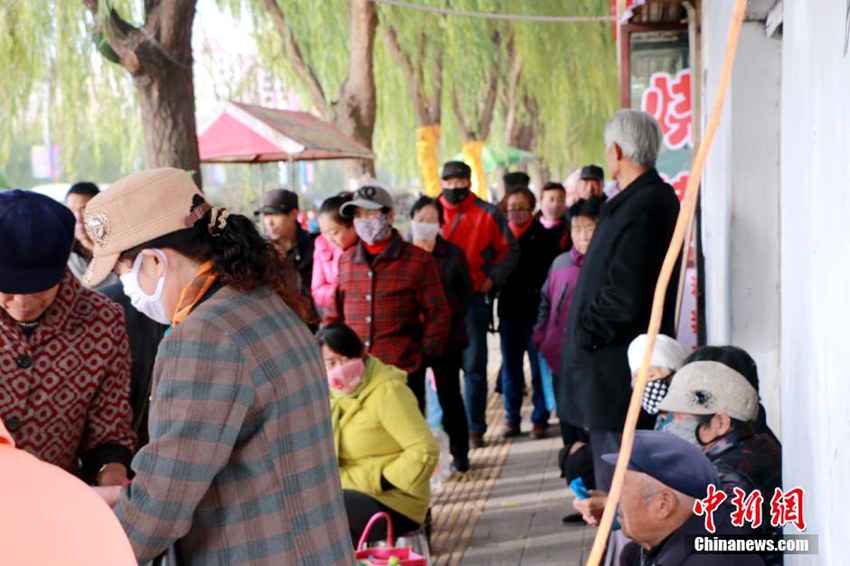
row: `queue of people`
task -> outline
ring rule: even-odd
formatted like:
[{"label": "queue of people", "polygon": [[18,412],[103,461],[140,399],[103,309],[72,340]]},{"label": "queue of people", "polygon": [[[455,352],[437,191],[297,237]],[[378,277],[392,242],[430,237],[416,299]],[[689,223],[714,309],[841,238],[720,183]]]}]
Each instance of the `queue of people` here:
[{"label": "queue of people", "polygon": [[[575,501],[576,517],[597,525],[606,501],[631,389],[642,354],[654,288],[679,209],[675,194],[654,169],[660,146],[660,125],[645,113],[623,109],[605,127],[606,167],[617,186],[616,194],[604,194],[604,169],[591,164],[535,193],[525,172],[508,173],[499,206],[471,193],[472,171],[463,161],[443,165],[440,197],[418,199],[410,211],[410,232],[403,236],[395,227],[397,207],[391,193],[373,181],[325,200],[314,219],[319,236],[300,227],[298,195],[283,189],[268,191],[257,211],[265,236],[250,219],[210,205],[185,171],[159,168],[126,176],[102,192],[89,182],[72,186],[63,205],[24,190],[0,192],[0,288],[0,417],[13,444],[89,484],[113,510],[138,563],[176,556],[180,564],[353,564],[352,547],[375,512],[389,513],[398,532],[415,531],[428,521],[431,477],[440,454],[425,417],[426,370],[432,370],[455,472],[470,470],[469,451],[485,445],[489,330],[495,317],[501,341],[502,367],[499,375],[508,439],[522,434],[520,410],[530,384],[532,439],[546,436],[554,408],[564,444],[560,460],[564,479],[585,478],[591,497]],[[621,526],[609,542],[609,564],[691,564],[674,541],[698,531],[689,511],[708,486],[769,490],[781,484],[781,448],[766,424],[754,361],[740,349],[719,346],[690,353],[672,338],[676,284],[671,287],[643,398],[641,425],[657,431],[638,433],[621,505]],[[781,564],[781,556],[763,555],[765,564]],[[523,368],[526,357],[532,370],[528,385]]]}]

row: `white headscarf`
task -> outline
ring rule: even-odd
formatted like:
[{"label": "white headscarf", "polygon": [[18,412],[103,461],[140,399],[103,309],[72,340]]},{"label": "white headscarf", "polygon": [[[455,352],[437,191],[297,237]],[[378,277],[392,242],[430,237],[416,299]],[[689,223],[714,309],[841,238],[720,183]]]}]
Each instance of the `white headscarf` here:
[{"label": "white headscarf", "polygon": [[[653,353],[651,359],[650,366],[656,366],[674,371],[680,369],[689,352],[685,346],[676,340],[668,336],[659,334],[656,339]],[[628,349],[627,355],[631,372],[633,373],[640,369],[647,340],[647,334],[642,334],[633,340]]]}]

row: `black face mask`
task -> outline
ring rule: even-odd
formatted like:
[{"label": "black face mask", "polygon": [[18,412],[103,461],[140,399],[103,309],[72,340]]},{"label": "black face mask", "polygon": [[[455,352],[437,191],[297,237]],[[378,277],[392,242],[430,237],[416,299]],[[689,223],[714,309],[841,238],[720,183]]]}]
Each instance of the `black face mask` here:
[{"label": "black face mask", "polygon": [[462,202],[466,199],[470,192],[470,187],[465,188],[451,189],[443,189],[442,193],[445,197],[447,202],[450,204],[456,205]]}]

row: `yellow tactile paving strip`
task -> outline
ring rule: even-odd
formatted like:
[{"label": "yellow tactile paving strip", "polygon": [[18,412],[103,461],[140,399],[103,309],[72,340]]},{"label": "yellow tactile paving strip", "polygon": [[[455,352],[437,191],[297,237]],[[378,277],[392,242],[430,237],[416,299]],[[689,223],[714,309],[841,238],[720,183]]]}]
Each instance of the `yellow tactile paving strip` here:
[{"label": "yellow tactile paving strip", "polygon": [[[488,432],[485,437],[486,447],[470,451],[470,471],[466,474],[454,474],[432,493],[432,520],[431,549],[434,566],[459,566],[493,487],[500,474],[510,449],[511,441],[502,439],[501,434],[504,423],[504,408],[501,395],[490,393],[487,409]],[[497,368],[488,375],[491,393],[498,372]]]}]

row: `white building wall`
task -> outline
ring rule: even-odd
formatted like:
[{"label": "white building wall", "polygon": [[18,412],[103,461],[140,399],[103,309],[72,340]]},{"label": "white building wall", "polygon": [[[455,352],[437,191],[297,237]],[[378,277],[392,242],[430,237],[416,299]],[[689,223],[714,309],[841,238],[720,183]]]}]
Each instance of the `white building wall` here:
[{"label": "white building wall", "polygon": [[739,56],[736,60],[735,79],[729,95],[735,101],[732,129],[733,133],[731,223],[731,309],[732,343],[747,350],[757,362],[760,376],[760,393],[771,429],[781,438],[780,369],[780,185],[780,150],[781,40],[766,36],[762,22],[749,22],[744,25],[739,42]]},{"label": "white building wall", "polygon": [[847,0],[784,0],[782,116],[782,323],[781,342],[784,449],[783,479],[786,487],[801,486],[807,490],[805,513],[810,533],[819,535],[819,555],[787,557],[788,566],[847,564],[846,521],[850,503],[850,337],[848,326],[850,319],[850,53],[846,53]]},{"label": "white building wall", "polygon": [[[732,339],[730,254],[731,246],[731,192],[732,182],[731,157],[733,152],[732,131],[732,115],[735,102],[731,97],[727,97],[712,149],[708,156],[702,179],[701,197],[702,246],[705,263],[705,284],[706,326],[708,343],[714,345],[730,344]],[[728,28],[732,13],[732,2],[704,2],[702,28],[702,129],[703,134],[714,103],[726,46],[725,32]]]},{"label": "white building wall", "polygon": [[[760,377],[760,391],[770,427],[781,436],[780,414],[780,234],[779,197],[780,177],[779,158],[780,150],[781,40],[767,37],[763,22],[752,21],[744,24],[720,126],[706,165],[702,190],[703,245],[706,270],[707,343],[714,345],[733,344],[747,350],[758,363]],[[725,52],[732,7],[732,2],[705,2],[703,14],[703,123],[707,122],[713,105]]]}]

